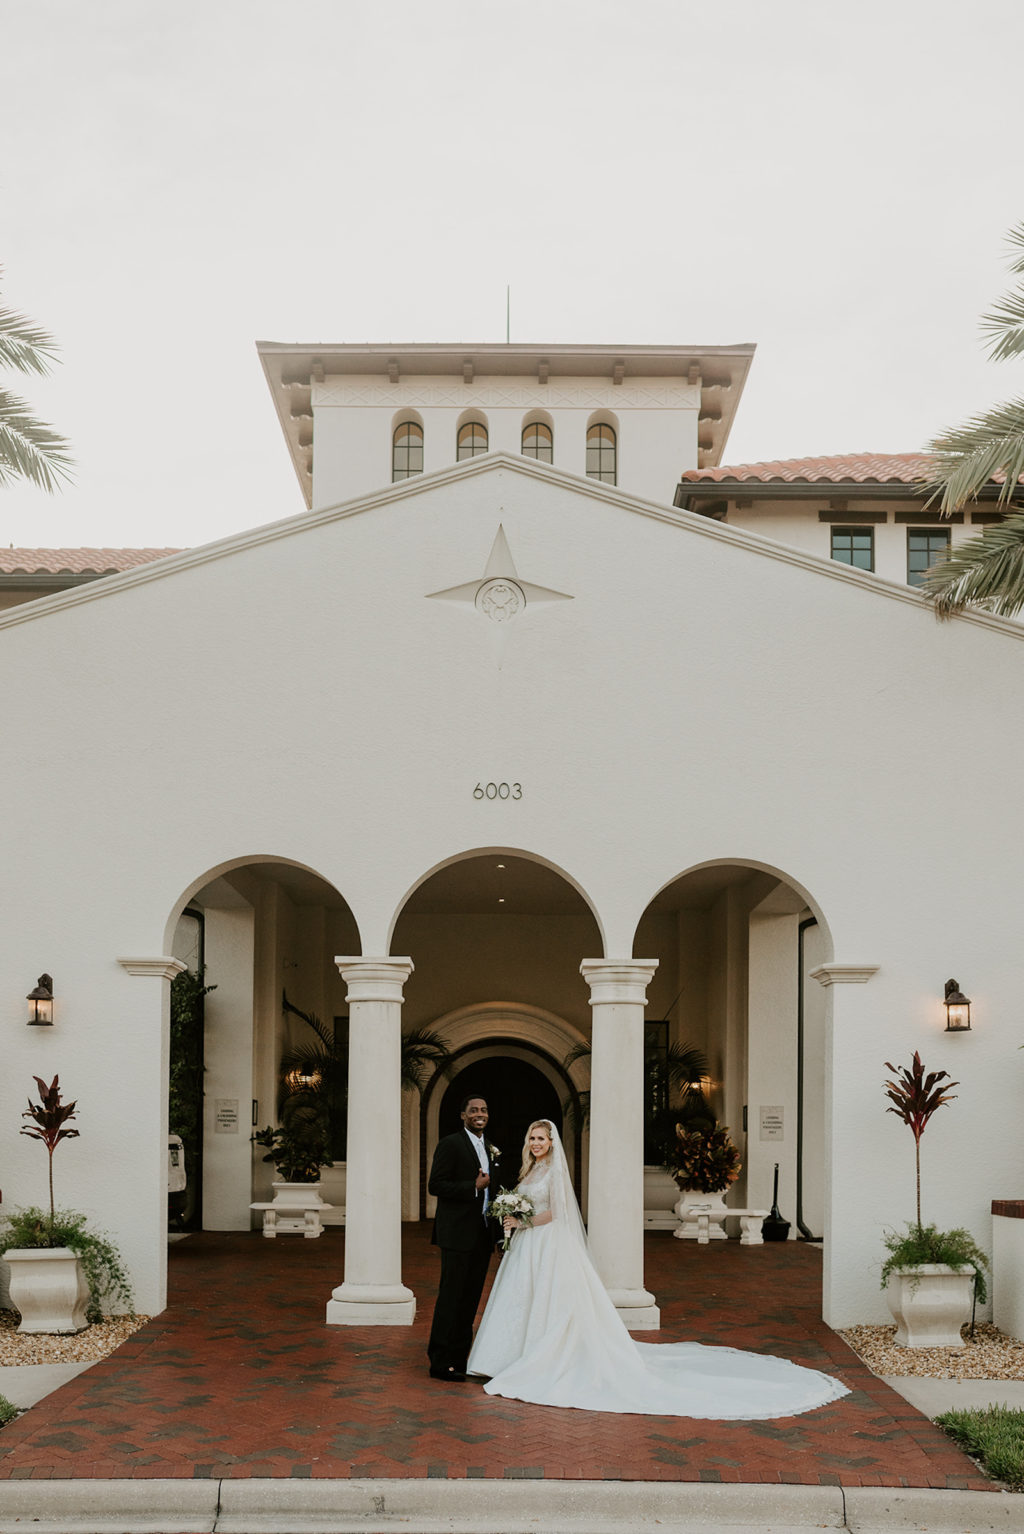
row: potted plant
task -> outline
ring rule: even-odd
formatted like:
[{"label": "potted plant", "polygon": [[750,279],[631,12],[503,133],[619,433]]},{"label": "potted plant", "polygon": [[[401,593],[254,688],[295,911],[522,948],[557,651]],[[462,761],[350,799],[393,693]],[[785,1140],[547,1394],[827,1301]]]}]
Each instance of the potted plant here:
[{"label": "potted plant", "polygon": [[692,1118],[676,1125],[676,1140],[666,1160],[666,1165],[681,1192],[676,1211],[682,1235],[697,1237],[697,1226],[686,1221],[685,1214],[688,1209],[698,1208],[709,1213],[708,1236],[712,1239],[725,1239],[724,1220],[728,1213],[724,1199],[725,1192],[738,1179],[742,1166],[739,1150],[729,1137],[728,1128],[705,1118]]},{"label": "potted plant", "polygon": [[101,1316],[101,1302],[108,1296],[120,1300],[130,1311],[132,1300],[130,1284],[117,1250],[106,1238],[88,1231],[84,1214],[55,1209],[53,1181],[53,1154],[61,1141],[79,1136],[79,1130],[67,1126],[76,1115],[76,1102],[63,1103],[57,1075],[49,1085],[36,1076],[39,1103],[30,1101],[22,1116],[31,1120],[20,1132],[45,1144],[49,1160],[49,1212],[31,1205],[9,1215],[0,1238],[0,1252],[10,1266],[10,1300],[20,1314],[20,1333],[76,1333]]},{"label": "potted plant", "polygon": [[969,1319],[975,1298],[984,1302],[987,1296],[985,1273],[989,1261],[966,1230],[939,1231],[935,1225],[921,1224],[920,1140],[932,1114],[955,1097],[950,1089],[959,1084],[944,1071],[926,1073],[916,1050],[910,1067],[896,1068],[890,1061],[885,1065],[897,1078],[884,1084],[891,1105],[887,1108],[911,1129],[915,1142],[916,1180],[916,1222],[908,1225],[905,1233],[886,1231],[884,1240],[888,1255],[880,1273],[890,1310],[897,1322],[896,1345],[911,1347],[962,1347],[961,1326]]}]

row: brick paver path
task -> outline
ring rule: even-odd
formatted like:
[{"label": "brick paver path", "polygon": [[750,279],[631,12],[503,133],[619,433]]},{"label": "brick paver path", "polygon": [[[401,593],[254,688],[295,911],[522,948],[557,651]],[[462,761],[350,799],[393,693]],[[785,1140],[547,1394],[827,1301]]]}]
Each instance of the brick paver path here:
[{"label": "brick paver path", "polygon": [[342,1276],[343,1232],[331,1229],[319,1241],[243,1234],[193,1236],[171,1248],[171,1307],[128,1342],[0,1433],[0,1477],[536,1477],[904,1486],[985,1489],[992,1486],[937,1428],[872,1374],[820,1320],[820,1252],[799,1242],[748,1249],[731,1242],[701,1247],[660,1232],[646,1237],[647,1282],[661,1302],[663,1330],[643,1340],[687,1339],[778,1354],[839,1376],[854,1392],[841,1401],[796,1418],[741,1423],[616,1415],[535,1406],[489,1397],[475,1384],[445,1385],[428,1379],[425,1352],[438,1263],[424,1224],[405,1228],[405,1278],[419,1298],[419,1317],[412,1328],[328,1328],[323,1322],[325,1301]]}]

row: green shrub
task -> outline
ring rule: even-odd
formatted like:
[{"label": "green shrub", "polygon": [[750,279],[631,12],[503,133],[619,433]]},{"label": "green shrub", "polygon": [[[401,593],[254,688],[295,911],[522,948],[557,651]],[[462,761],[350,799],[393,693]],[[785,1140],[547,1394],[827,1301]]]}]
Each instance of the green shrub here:
[{"label": "green shrub", "polygon": [[15,1418],[18,1414],[18,1408],[13,1405],[6,1397],[0,1394],[0,1427],[4,1426]]},{"label": "green shrub", "polygon": [[[1015,1489],[1024,1489],[1024,1411],[993,1404],[989,1407],[950,1411],[934,1419],[965,1451],[980,1461],[990,1475]],[[998,1390],[998,1384],[993,1381],[993,1390]]]},{"label": "green shrub", "polygon": [[79,1257],[89,1288],[88,1320],[92,1323],[102,1320],[104,1300],[120,1301],[126,1311],[132,1312],[133,1298],[130,1281],[119,1252],[109,1239],[86,1228],[86,1215],[74,1211],[56,1210],[52,1218],[41,1208],[29,1206],[8,1214],[6,1228],[0,1231],[0,1256],[9,1249],[67,1247]]},{"label": "green shrub", "polygon": [[911,1222],[904,1234],[889,1230],[884,1235],[884,1244],[889,1254],[881,1270],[881,1278],[883,1287],[891,1274],[898,1269],[930,1264],[940,1264],[956,1267],[969,1266],[974,1269],[977,1301],[984,1304],[987,1298],[985,1272],[989,1266],[988,1258],[980,1249],[969,1232],[961,1228],[943,1232],[934,1225],[920,1226]]}]

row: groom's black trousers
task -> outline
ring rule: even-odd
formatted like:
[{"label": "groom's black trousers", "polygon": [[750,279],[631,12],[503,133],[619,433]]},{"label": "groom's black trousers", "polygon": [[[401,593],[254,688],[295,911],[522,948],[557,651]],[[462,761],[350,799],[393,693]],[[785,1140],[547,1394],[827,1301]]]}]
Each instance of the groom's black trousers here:
[{"label": "groom's black trousers", "polygon": [[431,1369],[444,1372],[451,1368],[464,1373],[472,1341],[473,1325],[493,1249],[493,1231],[488,1228],[488,1222],[481,1217],[476,1244],[469,1251],[441,1247],[441,1274],[428,1348]]}]

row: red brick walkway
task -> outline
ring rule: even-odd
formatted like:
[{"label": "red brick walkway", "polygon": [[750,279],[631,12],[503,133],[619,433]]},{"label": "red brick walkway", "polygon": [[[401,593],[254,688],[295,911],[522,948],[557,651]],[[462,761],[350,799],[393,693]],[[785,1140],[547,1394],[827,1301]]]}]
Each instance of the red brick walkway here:
[{"label": "red brick walkway", "polygon": [[334,1229],[315,1242],[283,1237],[267,1242],[259,1235],[195,1235],[171,1248],[171,1308],[120,1348],[0,1433],[0,1477],[481,1477],[763,1482],[991,1489],[975,1468],[931,1423],[876,1378],[820,1320],[820,1253],[798,1242],[749,1250],[731,1242],[702,1247],[661,1234],[646,1237],[647,1280],[662,1305],[663,1331],[646,1340],[685,1338],[773,1353],[838,1375],[854,1392],[841,1401],[797,1418],[729,1423],[677,1418],[620,1416],[533,1406],[489,1397],[476,1385],[448,1386],[429,1380],[424,1352],[438,1265],[425,1224],[405,1230],[405,1277],[419,1297],[419,1316],[413,1328],[326,1328],[324,1304],[342,1275],[343,1233]]}]

